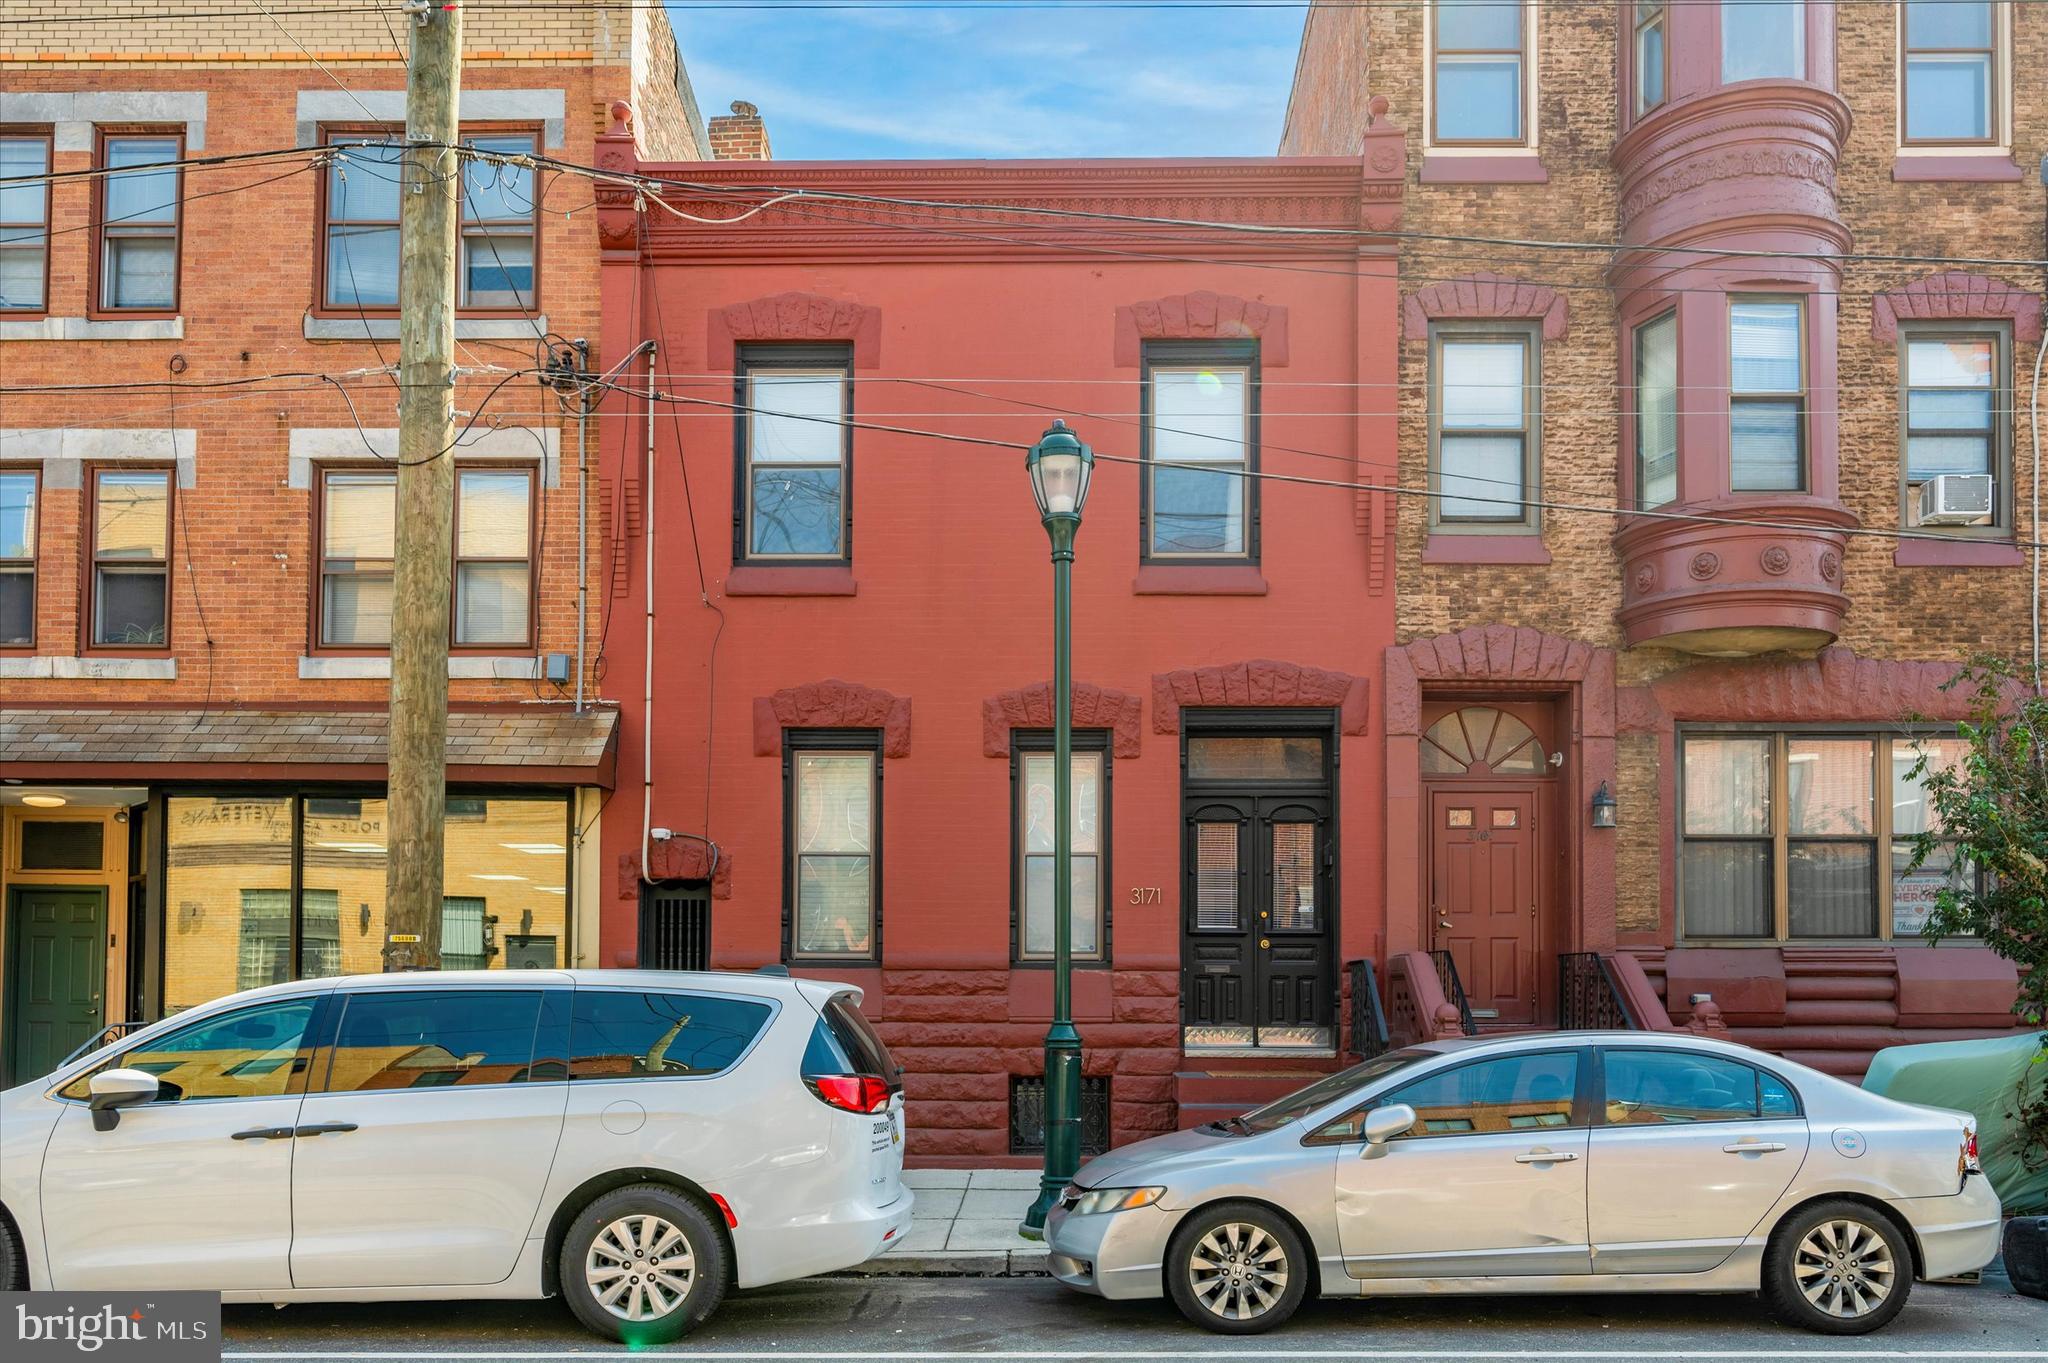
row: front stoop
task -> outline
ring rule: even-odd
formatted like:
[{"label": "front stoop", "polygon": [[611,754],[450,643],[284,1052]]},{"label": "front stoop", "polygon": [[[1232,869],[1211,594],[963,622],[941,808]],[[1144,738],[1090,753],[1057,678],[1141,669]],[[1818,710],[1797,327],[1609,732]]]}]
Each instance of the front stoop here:
[{"label": "front stoop", "polygon": [[901,1276],[1002,1277],[1045,1276],[1047,1251],[1041,1243],[1022,1238],[1016,1229],[1037,1195],[1040,1178],[1038,1169],[925,1169],[905,1171],[902,1181],[915,1195],[912,1226],[889,1250],[844,1273],[855,1276]]}]

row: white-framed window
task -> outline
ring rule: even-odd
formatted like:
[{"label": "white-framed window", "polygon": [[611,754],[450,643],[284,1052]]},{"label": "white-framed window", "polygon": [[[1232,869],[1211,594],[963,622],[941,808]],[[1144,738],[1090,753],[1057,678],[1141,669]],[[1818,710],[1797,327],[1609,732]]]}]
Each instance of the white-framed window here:
[{"label": "white-framed window", "polygon": [[740,476],[737,488],[735,561],[830,565],[851,561],[852,356],[845,347],[752,346],[740,351],[738,382]]},{"label": "white-framed window", "polygon": [[1667,81],[1668,7],[1664,0],[1638,0],[1635,5],[1632,55],[1633,95],[1633,111],[1638,117],[1661,105],[1667,97]]},{"label": "white-framed window", "polygon": [[1257,471],[1258,373],[1255,347],[1163,342],[1145,348],[1143,456],[1147,462],[1142,485],[1143,559],[1150,561],[1258,561],[1256,478],[1249,476]]},{"label": "white-framed window", "polygon": [[527,647],[533,641],[533,470],[487,467],[459,469],[456,476],[453,645],[457,647],[508,645]]},{"label": "white-framed window", "polygon": [[1536,509],[1529,505],[1539,489],[1540,363],[1535,328],[1470,328],[1449,326],[1433,331],[1433,383],[1431,417],[1432,528],[1456,530],[1533,530],[1537,525]]},{"label": "white-framed window", "polygon": [[1900,340],[1903,525],[1918,527],[1920,495],[1927,481],[1940,475],[1988,475],[1992,480],[1991,510],[1982,520],[1969,526],[1927,527],[1961,534],[2001,532],[2012,523],[2008,514],[2012,484],[2012,442],[2009,332],[2001,325],[1961,325],[1902,329]]},{"label": "white-framed window", "polygon": [[879,959],[881,823],[880,789],[881,769],[880,735],[875,731],[793,731],[785,733],[788,852],[786,862],[786,955],[792,960],[817,959],[872,961]]},{"label": "white-framed window", "polygon": [[1532,65],[1529,16],[1522,0],[1434,0],[1430,7],[1430,145],[1522,147],[1531,144],[1529,80]]},{"label": "white-framed window", "polygon": [[1803,0],[1725,0],[1718,6],[1721,34],[1721,81],[1723,85],[1748,80],[1770,78],[1806,79],[1806,7]]},{"label": "white-framed window", "polygon": [[1735,492],[1803,490],[1806,486],[1803,306],[1796,300],[1732,297],[1729,303],[1730,415],[1730,488]]},{"label": "white-framed window", "polygon": [[1636,326],[1634,337],[1634,424],[1636,505],[1642,509],[1658,508],[1678,499],[1678,365],[1677,316],[1675,308]]},{"label": "white-framed window", "polygon": [[1992,0],[1908,0],[1899,6],[1900,139],[1904,146],[1966,147],[1999,145],[2003,138],[2004,53],[2007,49],[2007,7]]},{"label": "white-framed window", "polygon": [[320,477],[320,538],[317,643],[324,647],[386,647],[390,641],[395,550],[396,474],[388,469],[322,470]]},{"label": "white-framed window", "polygon": [[[1050,733],[1018,731],[1012,738],[1014,893],[1016,907],[1015,958],[1020,961],[1048,961],[1053,958],[1055,832],[1053,779],[1056,769]],[[1107,960],[1107,896],[1110,814],[1110,760],[1106,735],[1100,731],[1077,731],[1071,756],[1072,909],[1070,942],[1073,960]]]}]

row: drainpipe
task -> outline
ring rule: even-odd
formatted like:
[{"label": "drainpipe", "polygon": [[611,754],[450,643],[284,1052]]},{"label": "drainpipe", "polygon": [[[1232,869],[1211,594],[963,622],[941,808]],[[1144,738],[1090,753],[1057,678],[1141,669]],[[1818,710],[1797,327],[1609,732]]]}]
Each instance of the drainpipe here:
[{"label": "drainpipe", "polygon": [[650,881],[648,858],[653,787],[652,772],[652,743],[654,700],[654,653],[655,601],[654,583],[655,491],[655,424],[658,344],[648,341],[645,466],[643,481],[644,517],[644,565],[645,621],[642,725],[643,729],[643,812],[640,845],[641,880]]},{"label": "drainpipe", "polygon": [[[2036,696],[2044,694],[2044,682],[2042,670],[2042,614],[2043,532],[2041,518],[2042,437],[2041,432],[2041,385],[2044,356],[2048,356],[2048,336],[2044,336],[2038,344],[2033,376],[2030,421],[2032,441],[2031,531],[2034,544],[2032,552],[2032,590],[2031,611],[2033,679]],[[2043,156],[2040,170],[2044,189],[2048,189],[2048,156]],[[2048,242],[2048,196],[2044,196],[2044,242]]]},{"label": "drainpipe", "polygon": [[585,696],[585,665],[587,640],[588,566],[588,496],[587,441],[591,396],[586,390],[579,404],[577,431],[578,477],[577,524],[577,596],[574,710],[579,714],[583,711]]}]

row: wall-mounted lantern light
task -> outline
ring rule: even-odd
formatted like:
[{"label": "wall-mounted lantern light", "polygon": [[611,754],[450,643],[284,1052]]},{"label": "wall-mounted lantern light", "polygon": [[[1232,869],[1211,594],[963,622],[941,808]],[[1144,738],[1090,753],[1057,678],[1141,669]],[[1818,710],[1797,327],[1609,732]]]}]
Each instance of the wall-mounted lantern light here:
[{"label": "wall-mounted lantern light", "polygon": [[1598,787],[1591,800],[1591,827],[1609,830],[1617,827],[1617,802],[1611,793],[1607,784],[1604,780]]}]

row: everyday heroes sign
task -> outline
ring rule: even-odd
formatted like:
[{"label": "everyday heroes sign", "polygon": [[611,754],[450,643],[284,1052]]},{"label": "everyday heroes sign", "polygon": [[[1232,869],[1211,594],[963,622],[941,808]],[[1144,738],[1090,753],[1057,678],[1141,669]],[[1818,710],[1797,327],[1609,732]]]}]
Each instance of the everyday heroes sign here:
[{"label": "everyday heroes sign", "polygon": [[219,1293],[199,1292],[114,1293],[49,1291],[0,1293],[0,1338],[11,1338],[15,1346],[6,1353],[12,1363],[43,1363],[47,1360],[75,1360],[84,1355],[111,1362],[149,1360],[154,1363],[215,1363],[221,1358],[221,1301]]}]

